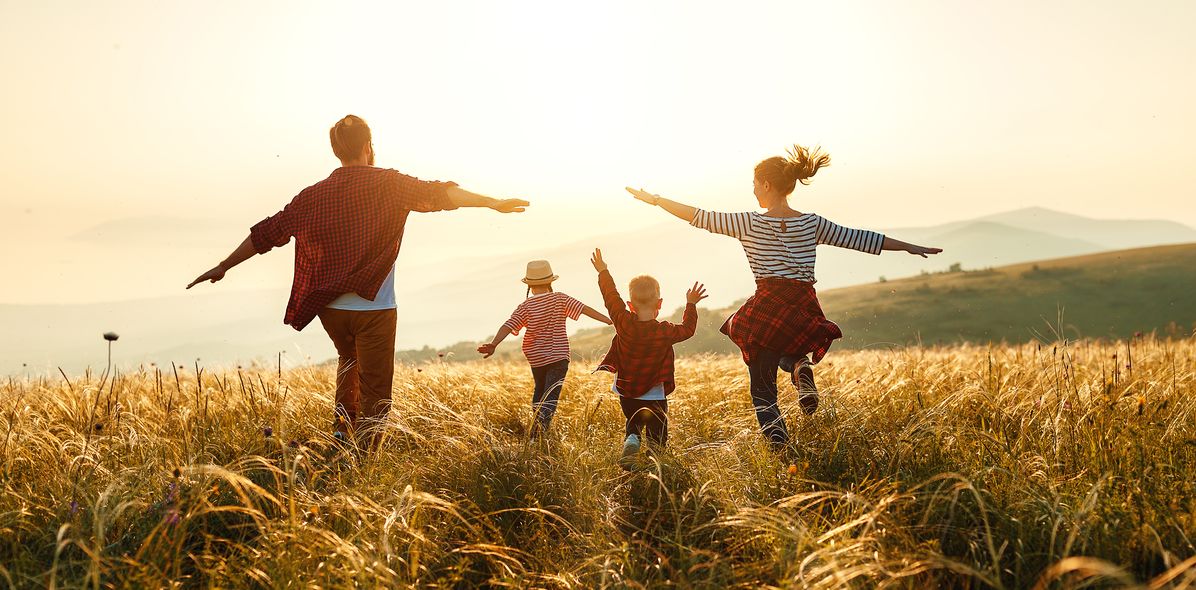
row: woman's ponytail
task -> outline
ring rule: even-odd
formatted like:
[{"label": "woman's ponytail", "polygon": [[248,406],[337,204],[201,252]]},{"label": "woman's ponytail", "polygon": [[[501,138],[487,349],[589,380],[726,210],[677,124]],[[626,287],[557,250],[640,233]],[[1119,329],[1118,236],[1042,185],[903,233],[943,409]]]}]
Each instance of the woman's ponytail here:
[{"label": "woman's ponytail", "polygon": [[794,180],[805,185],[809,185],[809,179],[813,177],[819,169],[830,165],[830,156],[817,146],[811,149],[796,144],[787,150],[787,171],[793,176]]},{"label": "woman's ponytail", "polygon": [[783,194],[787,195],[792,192],[798,182],[808,186],[810,178],[814,176],[819,169],[830,165],[830,156],[818,147],[811,149],[798,145],[793,145],[787,152],[787,157],[771,157],[760,162],[755,169],[755,175],[758,180],[768,182]]}]

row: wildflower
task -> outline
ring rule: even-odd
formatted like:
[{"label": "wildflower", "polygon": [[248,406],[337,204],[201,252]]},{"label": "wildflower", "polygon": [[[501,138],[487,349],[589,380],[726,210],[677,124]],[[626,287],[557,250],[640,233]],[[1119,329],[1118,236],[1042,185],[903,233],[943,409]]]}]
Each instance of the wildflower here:
[{"label": "wildflower", "polygon": [[180,519],[180,515],[177,509],[172,508],[172,509],[168,511],[164,518],[164,523],[168,525],[174,525],[178,523]]},{"label": "wildflower", "polygon": [[297,440],[292,439],[288,442],[288,446],[293,449],[296,449],[300,446]]},{"label": "wildflower", "polygon": [[1137,398],[1138,404],[1138,410],[1137,412],[1140,417],[1143,413],[1146,401],[1144,396],[1140,396]]},{"label": "wildflower", "polygon": [[1143,333],[1141,331],[1137,331],[1134,333],[1134,337],[1137,338],[1141,338],[1143,337]]},{"label": "wildflower", "polygon": [[790,464],[787,470],[788,474],[792,476],[797,474],[798,473],[798,469],[796,465],[797,464]]},{"label": "wildflower", "polygon": [[271,426],[267,426],[263,429],[263,433],[266,438],[270,438],[273,434],[273,430]]},{"label": "wildflower", "polygon": [[181,469],[177,467],[174,469],[172,474],[175,479],[177,479],[181,477]]},{"label": "wildflower", "polygon": [[101,423],[96,423],[94,426],[94,430],[97,432],[101,432],[103,429],[103,424]]},{"label": "wildflower", "polygon": [[77,501],[72,500],[70,504],[70,514],[73,516],[79,512],[79,505]]},{"label": "wildflower", "polygon": [[105,340],[110,342],[118,340],[119,336],[116,332],[107,332],[102,335]]}]

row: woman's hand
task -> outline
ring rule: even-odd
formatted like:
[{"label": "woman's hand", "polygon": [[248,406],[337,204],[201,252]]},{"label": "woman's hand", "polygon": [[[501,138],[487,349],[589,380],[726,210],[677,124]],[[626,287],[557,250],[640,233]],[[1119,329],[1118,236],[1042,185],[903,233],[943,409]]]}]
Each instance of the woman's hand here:
[{"label": "woman's hand", "polygon": [[941,253],[943,249],[939,248],[926,247],[912,244],[910,244],[906,251],[914,255],[918,255],[926,259],[930,255]]},{"label": "woman's hand", "polygon": [[624,188],[637,199],[654,206],[659,204],[660,196],[645,191],[641,189],[636,189],[629,187]]}]

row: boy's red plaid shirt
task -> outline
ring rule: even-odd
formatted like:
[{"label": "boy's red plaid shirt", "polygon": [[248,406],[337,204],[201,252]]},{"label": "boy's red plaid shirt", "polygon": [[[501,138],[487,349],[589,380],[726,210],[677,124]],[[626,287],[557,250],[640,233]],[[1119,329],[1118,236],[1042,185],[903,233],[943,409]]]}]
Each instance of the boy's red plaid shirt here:
[{"label": "boy's red plaid shirt", "polygon": [[411,211],[427,212],[454,209],[446,190],[456,183],[423,181],[394,170],[365,166],[339,167],[326,179],[302,191],[283,210],[253,226],[249,235],[258,254],[285,244],[294,236],[296,240],[294,279],[284,321],[299,331],[313,320],[326,305],[344,293],[354,292],[367,299],[374,299],[398,255],[407,217]]},{"label": "boy's red plaid shirt", "polygon": [[694,334],[697,324],[697,313],[695,304],[687,303],[681,325],[659,321],[639,321],[627,308],[619,293],[609,272],[605,270],[599,273],[599,285],[609,317],[615,325],[616,333],[609,350],[597,369],[616,373],[615,387],[622,396],[635,398],[643,395],[658,383],[663,383],[666,396],[675,389],[673,344],[686,340]]}]

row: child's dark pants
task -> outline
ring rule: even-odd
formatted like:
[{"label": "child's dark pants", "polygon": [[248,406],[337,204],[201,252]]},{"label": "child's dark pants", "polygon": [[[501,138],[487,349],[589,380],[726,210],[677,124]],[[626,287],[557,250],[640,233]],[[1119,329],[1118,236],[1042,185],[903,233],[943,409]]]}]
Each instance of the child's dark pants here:
[{"label": "child's dark pants", "polygon": [[538,367],[531,368],[535,384],[532,401],[534,420],[532,427],[532,436],[536,435],[547,429],[555,412],[569,365],[569,359],[559,361]]},{"label": "child's dark pants", "polygon": [[749,366],[750,386],[751,397],[762,433],[774,449],[781,449],[790,441],[786,426],[779,409],[778,402],[777,374],[779,366],[784,365],[787,371],[793,371],[794,359],[783,356],[779,353],[765,348],[752,353],[752,362]]},{"label": "child's dark pants", "polygon": [[[642,400],[620,396],[620,405],[626,420],[625,435],[635,434],[640,435],[663,447],[667,442],[668,428],[668,407],[667,400]],[[640,431],[644,431],[643,436]]]}]

